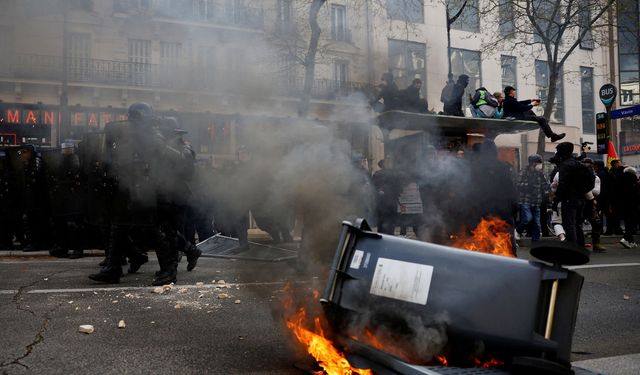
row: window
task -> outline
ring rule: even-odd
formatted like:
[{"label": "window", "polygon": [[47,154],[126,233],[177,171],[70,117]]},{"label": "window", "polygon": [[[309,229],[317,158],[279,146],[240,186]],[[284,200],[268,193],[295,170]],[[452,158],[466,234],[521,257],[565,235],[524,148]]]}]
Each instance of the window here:
[{"label": "window", "polygon": [[590,26],[591,18],[591,13],[590,8],[586,7],[580,8],[579,21],[579,35],[582,35],[584,32],[584,37],[580,41],[580,48],[583,49],[594,50],[594,41],[592,31]]},{"label": "window", "polygon": [[198,49],[197,58],[197,65],[198,73],[200,77],[200,83],[204,85],[207,88],[211,88],[215,87],[216,79],[216,73],[214,67],[217,65],[216,48],[212,46],[203,46]]},{"label": "window", "polygon": [[278,0],[277,4],[276,15],[276,32],[283,33],[291,33],[295,31],[294,27],[293,14],[293,6],[292,4],[293,0]]},{"label": "window", "polygon": [[620,83],[619,88],[621,105],[633,105],[640,104],[640,9],[638,0],[620,0],[618,3],[617,15],[618,19],[618,54],[620,77]]},{"label": "window", "polygon": [[[559,32],[560,16],[561,11],[557,6],[558,3],[554,0],[533,0],[533,12],[534,16],[537,20],[537,24],[543,32],[543,35],[539,34],[534,28],[534,43],[543,43],[545,39],[551,41],[556,40]],[[555,18],[551,20],[551,18],[555,12]]]},{"label": "window", "polygon": [[388,44],[389,56],[389,67],[394,77],[399,88],[403,89],[408,86],[414,78],[420,78],[423,82],[423,89],[426,88],[426,68],[425,64],[426,54],[426,45],[422,43],[394,40],[389,40]]},{"label": "window", "polygon": [[339,91],[342,90],[346,90],[348,85],[349,77],[349,63],[350,62],[346,61],[339,60],[334,63],[334,79],[336,82],[336,87]]},{"label": "window", "polygon": [[387,0],[387,14],[390,19],[399,20],[407,22],[420,23],[424,23],[424,0]]},{"label": "window", "polygon": [[[546,102],[549,84],[549,69],[547,61],[536,60],[535,63],[536,85],[536,93],[542,102],[542,106]],[[563,76],[562,71],[560,71],[556,88],[556,97],[552,114],[551,120],[555,122],[562,123],[564,122],[564,113],[563,90]]]},{"label": "window", "polygon": [[89,73],[89,67],[91,52],[90,48],[91,34],[85,33],[67,33],[67,46],[66,57],[68,62],[69,78],[73,80],[79,80],[83,81],[88,79]]},{"label": "window", "polygon": [[[468,50],[452,48],[451,61],[452,72],[455,81],[459,75],[464,74],[469,75],[469,84],[467,87],[467,94],[473,93],[477,88],[481,87],[481,67],[480,52]],[[463,108],[465,108],[469,103],[468,95],[463,95]]]},{"label": "window", "polygon": [[150,10],[150,5],[151,0],[114,0],[114,12],[126,12],[130,10],[136,9],[141,10]]},{"label": "window", "polygon": [[513,0],[499,0],[499,7],[498,11],[499,15],[499,31],[501,35],[506,36],[510,36],[514,34],[516,30],[515,28],[514,5]]},{"label": "window", "polygon": [[512,56],[502,55],[501,58],[501,71],[502,85],[502,89],[507,86],[511,86],[517,89],[517,66],[516,57]]},{"label": "window", "polygon": [[182,51],[182,47],[181,43],[165,42],[160,42],[160,65],[173,66],[179,65]]},{"label": "window", "polygon": [[151,54],[151,40],[133,39],[129,39],[128,53],[130,65],[129,74],[129,83],[135,85],[145,85],[148,81],[148,73],[150,72]]},{"label": "window", "polygon": [[[478,9],[479,4],[479,0],[471,0],[466,2],[466,5],[460,15],[451,26],[452,29],[473,32],[480,32],[480,21]],[[449,17],[453,17],[462,7],[466,0],[451,0],[448,4]]]},{"label": "window", "polygon": [[587,134],[595,134],[595,116],[594,93],[593,68],[587,67],[581,67],[581,84],[582,106],[582,124],[583,132]]},{"label": "window", "polygon": [[214,20],[216,13],[216,9],[215,0],[195,0],[192,5],[193,5],[193,13],[194,19],[202,21],[210,21]]},{"label": "window", "polygon": [[349,31],[346,27],[346,7],[341,5],[331,5],[331,37],[333,40],[340,41],[350,42],[350,38]]},{"label": "window", "polygon": [[[3,56],[13,56],[14,51],[13,34],[13,28],[6,26],[0,26],[0,51],[2,51]],[[9,72],[11,65],[11,58],[0,58],[0,77]]]}]

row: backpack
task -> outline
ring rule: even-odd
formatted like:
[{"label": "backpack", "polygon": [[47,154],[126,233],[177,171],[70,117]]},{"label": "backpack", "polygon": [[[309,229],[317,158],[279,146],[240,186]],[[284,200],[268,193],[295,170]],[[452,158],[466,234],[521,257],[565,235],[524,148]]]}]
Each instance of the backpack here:
[{"label": "backpack", "polygon": [[595,183],[595,176],[591,169],[590,169],[582,163],[578,161],[576,161],[574,169],[575,169],[575,184],[574,184],[576,192],[583,195],[589,192],[594,189]]},{"label": "backpack", "polygon": [[450,101],[453,94],[455,83],[452,81],[448,81],[442,90],[440,100],[441,102],[446,104]]}]

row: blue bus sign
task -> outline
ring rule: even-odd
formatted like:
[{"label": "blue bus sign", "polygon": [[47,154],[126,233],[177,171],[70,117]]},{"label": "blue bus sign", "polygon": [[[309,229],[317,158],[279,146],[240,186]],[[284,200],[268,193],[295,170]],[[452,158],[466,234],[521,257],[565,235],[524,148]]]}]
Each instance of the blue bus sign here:
[{"label": "blue bus sign", "polygon": [[627,117],[636,116],[640,115],[640,105],[636,105],[636,106],[619,109],[611,111],[611,119],[617,119]]},{"label": "blue bus sign", "polygon": [[615,86],[611,84],[605,84],[600,88],[599,92],[599,96],[603,104],[608,108],[612,105],[615,99],[617,94],[617,90]]}]

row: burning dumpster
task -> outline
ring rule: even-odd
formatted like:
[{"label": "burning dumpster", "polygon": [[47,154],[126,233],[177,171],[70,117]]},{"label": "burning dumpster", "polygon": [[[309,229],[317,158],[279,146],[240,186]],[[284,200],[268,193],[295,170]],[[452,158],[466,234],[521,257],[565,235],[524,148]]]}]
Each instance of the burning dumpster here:
[{"label": "burning dumpster", "polygon": [[[559,265],[588,262],[588,256],[565,245],[548,244],[538,249],[539,258],[546,260],[558,259],[553,266],[543,263],[468,251],[371,232],[364,221],[358,226],[344,222],[326,289],[321,299],[326,317],[334,332],[341,332],[337,340],[359,361],[358,365],[365,368],[392,369],[394,373],[407,374],[432,373],[416,371],[416,366],[432,363],[465,367],[471,360],[478,367],[488,367],[496,364],[513,373],[573,373],[570,364],[571,345],[583,277]],[[479,354],[491,360],[480,363]]]}]

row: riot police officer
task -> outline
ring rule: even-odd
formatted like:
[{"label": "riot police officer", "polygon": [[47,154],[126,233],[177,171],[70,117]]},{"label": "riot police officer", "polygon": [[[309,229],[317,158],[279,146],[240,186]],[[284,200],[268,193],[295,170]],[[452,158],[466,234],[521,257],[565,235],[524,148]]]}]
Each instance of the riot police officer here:
[{"label": "riot police officer", "polygon": [[7,153],[5,149],[0,149],[0,249],[7,250],[13,249],[13,237],[15,225],[14,226],[15,221],[13,217],[15,212],[14,201],[15,203],[15,183],[12,170]]},{"label": "riot police officer", "polygon": [[[76,152],[75,143],[66,142],[61,144],[61,149],[53,149],[43,152],[43,157],[47,179],[47,188],[49,195],[54,229],[54,246],[50,251],[51,256],[76,258],[83,257],[84,237],[83,218],[85,191],[85,179],[81,170],[80,159]],[[68,255],[68,250],[73,250],[72,254]]]}]

